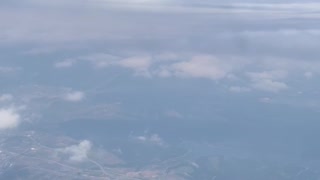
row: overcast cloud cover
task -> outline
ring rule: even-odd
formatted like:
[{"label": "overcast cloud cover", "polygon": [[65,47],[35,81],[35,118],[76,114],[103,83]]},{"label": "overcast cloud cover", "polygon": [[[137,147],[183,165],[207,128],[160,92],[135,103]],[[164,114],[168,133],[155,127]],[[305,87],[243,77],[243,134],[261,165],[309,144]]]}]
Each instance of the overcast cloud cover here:
[{"label": "overcast cloud cover", "polygon": [[[319,50],[320,44],[320,3],[315,1],[263,0],[228,0],[224,1],[212,0],[69,0],[5,0],[0,2],[0,131],[39,126],[70,121],[74,123],[69,127],[68,132],[72,133],[80,126],[82,139],[90,139],[60,151],[69,155],[72,161],[84,161],[92,147],[91,140],[81,127],[90,127],[95,123],[107,122],[109,130],[103,130],[111,136],[122,133],[131,141],[163,148],[177,141],[187,140],[201,142],[216,140],[222,142],[235,142],[258,151],[272,154],[279,153],[281,157],[292,155],[296,158],[310,157],[320,161],[318,137],[320,98],[319,76],[320,72]],[[23,113],[11,107],[23,107]]]}]

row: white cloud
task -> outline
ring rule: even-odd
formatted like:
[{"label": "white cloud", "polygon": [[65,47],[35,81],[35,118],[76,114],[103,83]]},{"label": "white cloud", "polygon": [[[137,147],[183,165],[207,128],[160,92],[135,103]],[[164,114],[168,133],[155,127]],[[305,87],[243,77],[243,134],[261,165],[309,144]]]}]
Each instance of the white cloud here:
[{"label": "white cloud", "polygon": [[122,3],[137,4],[150,4],[159,3],[163,3],[169,0],[103,0],[104,2],[115,3]]},{"label": "white cloud", "polygon": [[129,58],[119,61],[117,64],[123,67],[124,67],[136,70],[137,71],[147,71],[151,64],[151,58],[149,57],[132,57],[134,58]]},{"label": "white cloud", "polygon": [[0,95],[0,102],[7,102],[12,100],[13,98],[14,97],[10,94],[4,94]]},{"label": "white cloud", "polygon": [[277,10],[293,10],[298,11],[305,10],[309,11],[314,10],[319,10],[320,8],[320,4],[318,3],[313,3],[307,2],[309,3],[234,3],[233,5],[239,8],[247,8],[254,9],[258,8],[259,9],[264,8],[262,9]]},{"label": "white cloud", "polygon": [[132,69],[137,75],[150,76],[149,69],[151,65],[151,57],[134,57],[130,58],[124,59],[118,62],[115,64],[125,68]]},{"label": "white cloud", "polygon": [[77,59],[87,61],[93,64],[93,66],[98,67],[96,68],[101,68],[108,67],[115,64],[114,63],[120,58],[116,56],[115,56],[105,53],[93,53],[95,54],[90,54],[86,56],[80,57]]},{"label": "white cloud", "polygon": [[149,71],[149,69],[152,63],[151,59],[152,58],[148,56],[138,57],[133,57],[122,59],[120,57],[114,56],[107,54],[101,53],[97,53],[99,54],[95,54],[80,58],[91,62],[95,67],[99,68],[116,67],[120,67],[132,70],[135,74],[140,76],[151,77],[151,75]]},{"label": "white cloud", "polygon": [[80,91],[73,91],[75,92],[71,92],[66,94],[65,93],[64,100],[72,102],[77,102],[82,101],[85,97],[85,93]]},{"label": "white cloud", "polygon": [[[283,13],[283,9],[279,5],[286,7],[292,7],[292,3],[286,4],[264,4],[263,7],[269,7],[268,11],[261,11],[261,3],[257,3],[252,5],[240,4],[230,4],[230,8],[220,8],[216,6],[211,6],[206,2],[207,6],[189,6],[188,3],[178,3],[173,6],[157,6],[154,4],[167,4],[163,2],[173,2],[176,0],[144,0],[124,1],[115,0],[111,1],[105,0],[77,0],[79,1],[67,0],[63,1],[59,0],[54,1],[42,0],[26,0],[29,1],[37,1],[29,8],[20,8],[20,6],[12,8],[3,8],[0,13],[0,19],[2,23],[2,27],[0,31],[0,38],[3,43],[23,43],[27,42],[45,44],[53,44],[57,43],[64,45],[71,42],[75,46],[80,46],[79,43],[85,44],[92,41],[105,42],[115,40],[126,40],[137,37],[154,37],[160,39],[171,34],[182,35],[188,31],[191,33],[198,32],[198,28],[207,29],[205,25],[211,23],[197,18],[197,23],[192,23],[189,18],[180,18],[180,16],[172,16],[169,20],[167,12],[157,18],[154,14],[150,14],[153,18],[148,18],[149,13],[144,15],[148,17],[139,18],[135,14],[128,15],[124,18],[118,14],[112,15],[115,12],[123,12],[114,8],[114,5],[125,6],[141,4],[146,4],[143,9],[148,9],[154,11],[192,13],[204,13],[202,17],[206,17],[208,13],[221,14],[221,15],[231,13],[231,14],[250,15],[243,17],[260,21],[261,17],[266,18],[282,17],[301,16],[296,9],[292,10],[292,14]],[[308,11],[310,7],[320,9],[319,4],[299,3],[294,7],[306,8]],[[72,12],[67,8],[55,9],[51,6],[59,3],[62,7],[71,6],[75,8]],[[106,6],[111,11],[98,11],[102,14],[95,15],[97,8],[105,8]],[[39,4],[51,4],[48,6],[36,6]],[[309,13],[309,16],[315,16],[317,13]],[[132,23],[135,19],[139,23]],[[82,13],[85,8],[87,13]],[[278,13],[272,13],[274,9]],[[212,31],[213,35],[217,31]],[[208,34],[209,39],[212,34]],[[260,8],[255,9],[256,5]],[[228,16],[222,16],[222,19]],[[198,33],[194,33],[198,37]],[[204,21],[204,24],[199,23]]]},{"label": "white cloud", "polygon": [[305,72],[304,75],[307,79],[311,79],[313,77],[313,73],[311,72]]},{"label": "white cloud", "polygon": [[[234,74],[232,74],[234,70],[238,70],[245,66],[249,61],[238,58],[230,57],[225,58],[221,58],[221,59],[211,55],[204,55],[200,54],[192,55],[167,53],[155,55],[154,56],[150,55],[135,56],[124,58],[104,53],[95,53],[84,56],[74,58],[70,58],[77,61],[82,61],[91,63],[95,67],[100,68],[104,68],[119,67],[129,69],[133,71],[135,75],[143,76],[148,77],[154,77],[156,76],[165,78],[169,77],[192,78],[205,78],[213,80],[217,80],[225,78],[236,79]],[[70,61],[66,60],[59,65],[63,67],[71,65],[74,61]]]},{"label": "white cloud", "polygon": [[287,72],[285,71],[265,71],[263,72],[255,72],[247,73],[247,76],[250,78],[252,82],[251,86],[256,89],[264,91],[276,93],[281,91],[284,90],[288,89],[288,85],[285,83],[278,80],[283,79],[287,77]]},{"label": "white cloud", "polygon": [[[196,3],[203,6],[193,6],[194,1],[172,0],[130,0],[132,1],[124,0],[96,0],[93,2],[96,2],[95,6],[103,7],[108,8],[113,7],[131,8],[148,11],[170,12],[181,13],[190,13],[213,14],[223,13],[228,14],[254,14],[258,16],[268,15],[272,17],[298,17],[297,12],[303,13],[304,12],[316,11],[320,9],[320,3],[288,3],[284,2],[276,3],[264,3],[260,2],[256,3],[236,3],[236,1],[226,1],[224,4],[219,1],[201,1]],[[220,7],[216,5],[224,5],[224,7]],[[310,14],[309,17],[314,14]]]},{"label": "white cloud", "polygon": [[250,92],[251,90],[251,88],[245,87],[235,86],[233,86],[228,89],[230,90],[228,91],[237,93]]},{"label": "white cloud", "polygon": [[163,140],[159,135],[155,134],[154,134],[149,137],[149,141],[158,145],[164,145],[164,141]]},{"label": "white cloud", "polygon": [[90,141],[86,140],[85,140],[81,142],[77,145],[74,145],[67,147],[63,149],[60,149],[57,151],[70,155],[69,160],[75,162],[80,162],[85,161],[88,157],[88,153],[91,151],[92,147],[92,143]]},{"label": "white cloud", "polygon": [[18,126],[20,122],[20,116],[16,111],[16,110],[12,108],[7,108],[9,109],[0,109],[0,130],[9,129],[10,129],[14,128]]},{"label": "white cloud", "polygon": [[[288,86],[285,81],[289,73],[300,72],[308,72],[304,74],[306,78],[311,78],[315,69],[319,69],[319,65],[296,60],[280,59],[268,58],[255,61],[249,58],[230,56],[220,56],[197,54],[189,54],[183,53],[179,54],[175,53],[151,54],[141,53],[141,55],[127,56],[126,54],[121,56],[108,54],[109,53],[95,53],[87,55],[68,59],[55,65],[58,67],[68,67],[80,61],[85,63],[89,63],[95,67],[102,69],[116,67],[125,68],[133,71],[134,75],[149,77],[156,77],[167,78],[171,77],[186,78],[205,78],[213,80],[219,80],[223,79],[233,81],[241,80],[244,74],[248,78],[250,84],[245,87],[241,87],[233,86],[229,88],[229,92],[251,92],[253,89],[276,93],[288,89]],[[69,95],[69,98],[64,98],[70,101],[78,101],[76,96],[81,98],[81,95]],[[261,72],[251,72],[243,73],[246,69],[250,69],[254,67],[261,70]]]},{"label": "white cloud", "polygon": [[136,141],[149,144],[160,146],[164,146],[165,144],[164,140],[157,134],[151,134],[153,135],[138,136],[133,138],[136,140]]},{"label": "white cloud", "polygon": [[270,79],[283,79],[287,77],[288,73],[285,71],[278,71],[274,70],[276,71],[271,71],[255,72],[250,72],[246,74],[253,80]]},{"label": "white cloud", "polygon": [[171,73],[176,76],[181,77],[207,78],[209,79],[216,80],[221,79],[227,76],[230,71],[232,70],[232,66],[231,65],[220,60],[215,57],[211,56],[205,56],[201,55],[203,56],[197,56],[193,57],[190,61],[180,62],[171,65],[168,70],[171,70]]},{"label": "white cloud", "polygon": [[172,72],[170,71],[170,67],[163,66],[153,72],[155,74],[160,77],[165,78],[167,78],[172,76]]},{"label": "white cloud", "polygon": [[54,67],[55,66],[57,68],[65,68],[72,67],[76,62],[77,61],[70,59],[69,59],[55,63]]},{"label": "white cloud", "polygon": [[149,69],[152,64],[152,59],[150,56],[146,56],[132,57],[122,59],[119,57],[104,53],[94,53],[96,54],[91,54],[89,55],[76,58],[79,61],[86,61],[90,63],[95,67],[99,68],[116,67],[120,67],[130,69],[134,71],[136,75],[151,76]]},{"label": "white cloud", "polygon": [[275,92],[274,93],[284,90],[286,90],[288,88],[287,84],[283,82],[274,81],[269,79],[262,79],[259,81],[255,81],[252,86],[257,89],[260,90],[271,92]]},{"label": "white cloud", "polygon": [[265,103],[271,103],[272,101],[272,99],[268,97],[263,97],[259,99],[260,102]]}]

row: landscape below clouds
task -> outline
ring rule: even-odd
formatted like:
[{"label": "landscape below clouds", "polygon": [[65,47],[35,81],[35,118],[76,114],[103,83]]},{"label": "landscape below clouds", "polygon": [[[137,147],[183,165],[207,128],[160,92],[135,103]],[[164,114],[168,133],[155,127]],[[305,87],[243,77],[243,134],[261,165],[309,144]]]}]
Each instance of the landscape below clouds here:
[{"label": "landscape below clouds", "polygon": [[16,0],[0,2],[0,9],[0,179],[142,179],[231,180],[235,179],[288,180],[316,180],[320,178],[319,108],[320,88],[318,79],[320,71],[319,52],[320,27],[318,23],[320,3],[311,1],[270,1],[246,0],[238,1],[152,0],[91,0],[83,1]]}]

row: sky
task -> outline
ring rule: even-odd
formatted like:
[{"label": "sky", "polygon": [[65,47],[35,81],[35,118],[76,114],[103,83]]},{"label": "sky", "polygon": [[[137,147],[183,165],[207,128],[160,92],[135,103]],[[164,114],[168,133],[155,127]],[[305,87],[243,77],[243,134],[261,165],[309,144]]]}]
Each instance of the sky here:
[{"label": "sky", "polygon": [[[248,142],[263,147],[277,146],[285,142],[293,142],[289,146],[281,147],[285,150],[294,147],[301,149],[315,146],[320,150],[320,144],[313,144],[317,136],[319,109],[320,88],[318,78],[320,74],[319,48],[320,44],[320,26],[318,22],[320,15],[320,3],[313,1],[303,1],[229,0],[225,1],[207,0],[200,1],[192,0],[58,0],[4,0],[0,4],[0,131],[32,125],[60,122],[79,118],[106,119],[110,121],[130,121],[130,126],[138,127],[139,131],[127,136],[135,140],[164,145],[176,134],[181,139],[187,138],[197,140],[217,136],[222,139],[229,138],[243,143]],[[93,144],[85,140],[79,144],[60,151],[73,154],[72,158],[80,162]],[[114,131],[121,132],[131,128],[120,126]],[[216,123],[226,123],[217,129]],[[75,150],[78,146],[85,150],[79,152]],[[168,124],[173,127],[166,128]]]}]

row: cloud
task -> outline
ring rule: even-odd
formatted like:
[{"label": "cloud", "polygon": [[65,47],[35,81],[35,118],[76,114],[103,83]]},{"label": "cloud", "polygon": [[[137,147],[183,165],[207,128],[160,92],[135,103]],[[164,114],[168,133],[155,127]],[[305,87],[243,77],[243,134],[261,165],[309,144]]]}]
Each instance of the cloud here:
[{"label": "cloud", "polygon": [[271,103],[272,102],[272,98],[267,97],[263,97],[259,99],[259,102],[266,103]]},{"label": "cloud", "polygon": [[167,67],[162,69],[159,74],[161,76],[167,76],[171,74],[172,75],[179,77],[188,78],[186,77],[201,78],[206,78],[214,80],[218,80],[223,78],[227,76],[230,71],[231,73],[232,67],[229,63],[226,63],[215,57],[213,56],[201,55],[199,56],[194,56],[191,60],[187,61],[179,62],[173,64]]},{"label": "cloud", "polygon": [[150,76],[149,71],[149,69],[151,65],[151,57],[131,57],[133,58],[129,58],[121,60],[115,64],[125,68],[131,69],[136,72],[135,73],[139,75]]},{"label": "cloud", "polygon": [[307,79],[309,79],[313,78],[313,73],[311,72],[305,72],[304,75]]},{"label": "cloud", "polygon": [[263,72],[253,72],[247,73],[247,76],[250,78],[252,82],[251,86],[256,89],[264,91],[276,93],[284,90],[288,89],[288,85],[285,83],[277,80],[282,79],[283,79],[287,77],[287,72],[285,71],[265,71]]},{"label": "cloud", "polygon": [[314,10],[320,9],[320,4],[318,3],[309,3],[311,2],[303,3],[297,3],[293,2],[287,3],[281,2],[283,3],[269,3],[263,2],[261,3],[233,3],[233,6],[240,8],[247,8],[254,9],[258,8],[260,9],[264,9],[275,10],[273,9],[282,10],[293,10],[297,11],[298,10],[302,11],[305,10],[305,11]]},{"label": "cloud", "polygon": [[[175,37],[190,40],[191,48],[197,46],[193,39],[200,36],[201,42],[207,35],[207,40],[211,42],[210,45],[214,45],[213,36],[222,37],[221,32],[213,31],[208,34],[208,30],[219,21],[205,21],[210,14],[221,14],[221,21],[223,22],[230,17],[226,15],[227,13],[245,15],[242,20],[237,16],[230,16],[233,19],[240,21],[250,19],[260,22],[261,17],[272,19],[276,17],[289,16],[288,13],[279,13],[284,10],[272,14],[272,10],[277,9],[280,4],[264,5],[270,7],[270,11],[261,11],[261,9],[249,8],[247,4],[228,4],[224,7],[210,4],[206,6],[195,6],[194,2],[188,3],[178,3],[174,6],[161,6],[155,4],[166,4],[164,0],[134,1],[110,1],[100,0],[83,1],[85,0],[75,1],[72,0],[66,1],[53,2],[45,0],[46,1],[35,1],[30,8],[21,8],[22,5],[8,9],[2,8],[0,14],[0,19],[2,23],[2,27],[0,31],[0,37],[3,43],[39,43],[37,47],[48,48],[42,44],[57,44],[66,47],[66,43],[73,43],[73,46],[81,47],[79,44],[85,45],[91,42],[103,42],[111,46],[110,42],[114,42],[128,44],[129,41],[138,40],[144,46],[146,40],[154,40],[158,42],[168,38],[171,42],[165,44],[170,48],[179,41],[174,42]],[[222,32],[226,32],[234,33],[235,36],[240,36],[236,33],[258,31],[249,25],[248,28],[239,32],[236,20],[233,29],[231,32],[228,23],[221,23]],[[140,11],[145,14],[141,16],[134,13],[129,9],[125,11],[114,8],[112,5],[127,6],[132,4],[137,8],[137,4],[151,4],[153,5],[143,6]],[[144,11],[145,9],[162,11],[163,14],[156,14]],[[174,14],[169,14],[166,12],[177,12],[186,13],[186,17]],[[54,9],[51,4],[61,4],[60,8]],[[191,13],[204,13],[196,17],[191,17]],[[97,9],[107,8],[111,11],[100,11],[97,14]],[[38,3],[49,3],[49,6],[37,6]],[[297,17],[296,9],[289,15]],[[259,34],[265,37],[268,29]],[[298,36],[309,32],[303,33],[296,29]],[[306,7],[306,4],[301,3],[299,7]],[[73,11],[68,11],[70,5]],[[284,29],[289,27],[280,28],[276,27],[277,29]],[[200,43],[206,45],[207,41]],[[84,8],[87,13],[82,13]],[[176,4],[171,0],[170,4]],[[284,3],[283,6],[291,6]],[[275,30],[269,30],[272,34]],[[180,48],[186,44],[180,44]],[[311,7],[320,7],[308,5]],[[14,23],[8,19],[14,20]],[[231,37],[232,40],[237,37]]]},{"label": "cloud", "polygon": [[[125,57],[121,57],[116,55],[112,55],[105,53],[95,53],[73,58],[69,58],[61,62],[61,66],[68,66],[72,63],[81,61],[82,62],[89,63],[93,66],[100,69],[118,67],[128,69],[133,71],[135,75],[147,77],[156,77],[167,78],[171,77],[186,78],[202,78],[214,80],[219,80],[225,78],[232,79],[234,80],[239,78],[233,73],[241,73],[241,70],[249,66],[251,62],[241,57],[231,57],[227,56],[217,57],[213,55],[206,54],[206,55],[195,53],[197,54],[190,54],[183,53],[179,54],[175,53],[167,53],[153,54],[151,53],[138,56],[139,55]],[[256,74],[252,73],[252,76],[267,76],[262,74]],[[70,63],[69,59],[73,59]]]},{"label": "cloud", "polygon": [[251,88],[245,87],[235,86],[233,86],[229,88],[229,91],[232,92],[239,93],[250,92],[251,90]]},{"label": "cloud", "polygon": [[[307,13],[307,12],[319,10],[319,3],[308,3],[278,2],[262,1],[249,3],[247,2],[240,2],[233,0],[228,0],[223,3],[220,1],[206,1],[196,2],[192,1],[172,0],[133,0],[129,1],[125,0],[96,0],[95,6],[98,7],[99,6],[105,8],[111,7],[116,8],[114,7],[132,9],[138,10],[164,12],[184,13],[217,14],[223,13],[232,14],[255,14],[260,15],[267,14],[275,16],[295,16],[295,12]],[[225,6],[220,6],[223,4]]]},{"label": "cloud", "polygon": [[18,72],[21,68],[17,67],[10,67],[4,66],[0,66],[0,74],[10,74]]},{"label": "cloud", "polygon": [[250,72],[246,74],[253,80],[257,80],[258,81],[262,79],[283,79],[287,77],[288,73],[285,71],[279,71],[273,70],[275,71],[271,71],[255,72]]},{"label": "cloud", "polygon": [[164,3],[169,1],[171,0],[103,0],[103,2],[110,3],[117,3],[124,4],[122,3],[129,4],[157,4]]},{"label": "cloud", "polygon": [[134,58],[130,58],[124,59],[118,62],[117,64],[123,67],[124,67],[136,70],[137,71],[147,71],[151,64],[151,58],[149,57],[132,57]]},{"label": "cloud", "polygon": [[151,134],[153,135],[138,136],[133,138],[137,141],[143,143],[154,145],[160,146],[164,146],[166,144],[162,138],[157,134]]},{"label": "cloud", "polygon": [[74,145],[67,147],[63,149],[59,149],[58,151],[63,153],[66,154],[70,155],[69,160],[75,162],[81,162],[85,161],[88,157],[88,153],[91,151],[92,147],[92,143],[90,141],[86,140],[82,141],[77,145]]},{"label": "cloud", "polygon": [[252,86],[257,89],[260,90],[271,92],[272,92],[276,93],[281,91],[284,90],[288,89],[288,85],[286,83],[282,82],[275,81],[268,79],[262,79],[259,81],[255,81]]},{"label": "cloud", "polygon": [[180,112],[173,110],[169,110],[171,111],[166,111],[165,114],[167,117],[180,119],[184,117],[183,116]]},{"label": "cloud", "polygon": [[0,130],[10,129],[15,128],[19,125],[20,121],[20,116],[15,109],[11,108],[3,108],[5,109],[0,109]]},{"label": "cloud", "polygon": [[82,61],[88,62],[90,63],[97,68],[103,68],[111,66],[115,64],[120,58],[116,56],[111,55],[107,53],[93,53],[88,55],[76,58],[77,60]]},{"label": "cloud", "polygon": [[70,59],[66,59],[68,60],[61,61],[54,64],[55,67],[58,68],[65,68],[72,67],[76,62],[77,61]]},{"label": "cloud", "polygon": [[55,67],[61,68],[64,67],[69,67],[80,61],[84,62],[88,62],[92,64],[94,67],[99,68],[120,67],[132,70],[134,71],[136,75],[149,76],[151,76],[149,70],[153,62],[152,63],[152,58],[149,56],[135,56],[131,57],[123,58],[105,53],[95,53],[87,55],[64,60],[55,64]]},{"label": "cloud", "polygon": [[[317,69],[320,65],[311,61],[295,60],[276,58],[269,58],[258,60],[252,57],[234,56],[215,56],[214,54],[184,53],[139,53],[142,55],[131,55],[130,53],[122,55],[111,55],[107,53],[93,53],[86,55],[68,59],[72,59],[76,62],[82,61],[80,62],[88,63],[100,70],[104,70],[106,68],[123,68],[131,70],[134,75],[142,76],[150,78],[169,78],[173,77],[180,78],[201,78],[216,81],[224,80],[230,82],[237,82],[238,85],[241,80],[243,84],[242,86],[229,86],[229,92],[240,93],[251,92],[255,90],[276,93],[289,89],[289,86],[286,81],[290,79],[291,74],[320,71]],[[69,95],[69,101],[77,101],[74,94],[74,96]],[[306,74],[310,79],[310,73],[306,73]],[[294,88],[294,83],[289,85]]]},{"label": "cloud", "polygon": [[64,98],[64,100],[71,102],[77,102],[82,101],[85,97],[85,93],[80,91],[76,91],[72,92],[65,94],[63,98]]},{"label": "cloud", "polygon": [[7,102],[12,100],[13,98],[14,97],[10,94],[4,94],[0,95],[0,102]]}]

